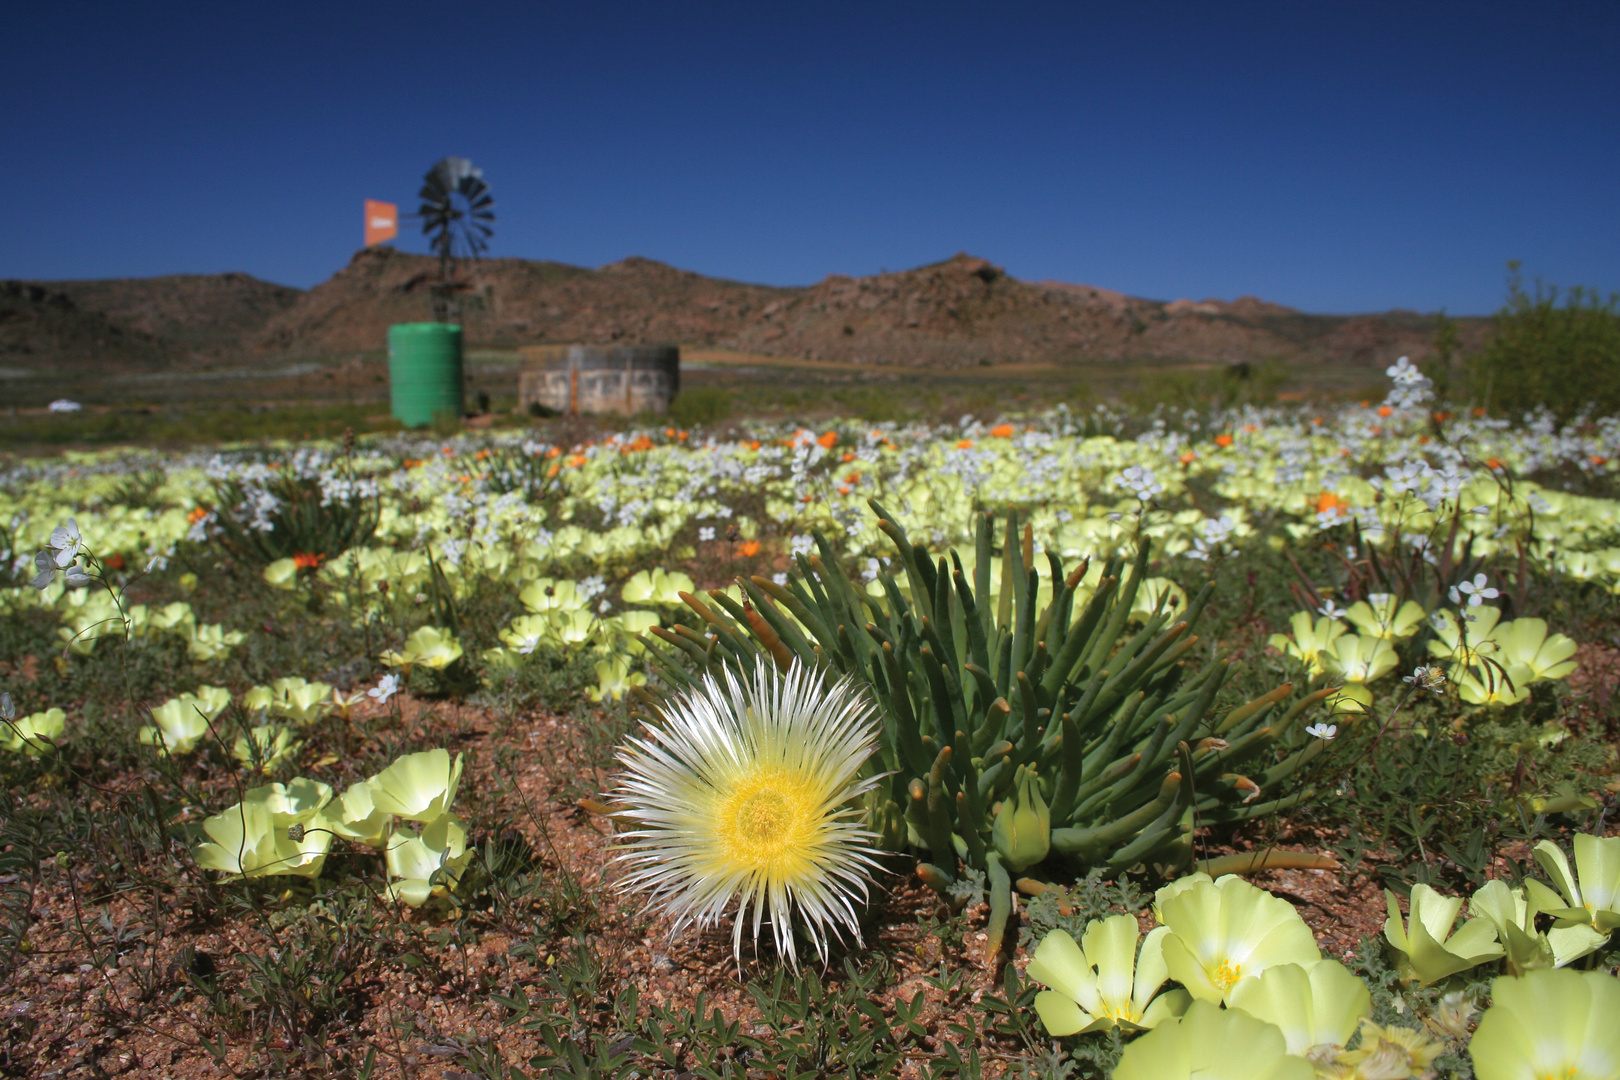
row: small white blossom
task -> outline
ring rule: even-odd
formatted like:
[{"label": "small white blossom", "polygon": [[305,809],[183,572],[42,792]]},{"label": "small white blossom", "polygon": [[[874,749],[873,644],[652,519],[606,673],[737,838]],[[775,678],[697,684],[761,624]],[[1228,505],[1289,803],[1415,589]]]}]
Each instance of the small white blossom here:
[{"label": "small white blossom", "polygon": [[386,674],[381,677],[377,686],[366,691],[366,695],[380,704],[385,703],[400,689],[398,676],[392,674]]},{"label": "small white blossom", "polygon": [[1452,603],[1461,606],[1464,602],[1463,597],[1467,596],[1467,606],[1474,607],[1481,605],[1484,600],[1497,598],[1500,594],[1498,590],[1487,585],[1487,576],[1483,573],[1478,573],[1472,581],[1465,580],[1450,588],[1449,595]]},{"label": "small white blossom", "polygon": [[700,542],[705,542],[714,541],[716,534],[716,529],[712,526],[703,526],[699,528],[698,535]]},{"label": "small white blossom", "polygon": [[55,553],[55,565],[59,568],[66,568],[76,557],[82,545],[82,538],[74,518],[70,517],[64,525],[60,525],[53,529],[48,545]]},{"label": "small white blossom", "polygon": [[1318,610],[1319,614],[1330,619],[1339,619],[1343,618],[1348,614],[1347,609],[1338,607],[1332,599],[1328,599]]},{"label": "small white blossom", "polygon": [[1164,488],[1157,480],[1152,470],[1142,465],[1133,465],[1124,469],[1120,475],[1114,478],[1113,483],[1117,486],[1129,489],[1139,502],[1148,502],[1155,495],[1163,492]]},{"label": "small white blossom", "polygon": [[1306,728],[1306,734],[1320,739],[1324,741],[1330,741],[1335,738],[1338,730],[1336,725],[1319,722]]}]

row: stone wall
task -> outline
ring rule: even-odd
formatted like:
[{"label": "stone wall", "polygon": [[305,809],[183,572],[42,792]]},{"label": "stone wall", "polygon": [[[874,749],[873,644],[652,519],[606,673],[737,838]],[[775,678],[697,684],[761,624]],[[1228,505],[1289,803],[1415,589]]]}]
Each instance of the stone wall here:
[{"label": "stone wall", "polygon": [[679,388],[679,348],[675,346],[628,346],[551,345],[520,348],[522,363],[519,381],[520,406],[526,408],[533,402],[560,413],[665,413]]}]

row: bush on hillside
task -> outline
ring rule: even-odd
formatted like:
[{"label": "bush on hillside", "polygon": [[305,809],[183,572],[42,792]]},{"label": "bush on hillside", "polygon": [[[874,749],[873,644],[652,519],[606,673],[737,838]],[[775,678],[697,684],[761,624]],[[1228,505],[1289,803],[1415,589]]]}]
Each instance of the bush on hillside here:
[{"label": "bush on hillside", "polygon": [[1510,264],[1509,301],[1495,316],[1495,333],[1484,349],[1469,360],[1469,380],[1475,401],[1496,412],[1516,412],[1543,404],[1562,420],[1584,411],[1600,416],[1620,410],[1620,295],[1604,299],[1595,291],[1576,286],[1561,294],[1560,289],[1537,282],[1532,293],[1526,291],[1516,263]]}]

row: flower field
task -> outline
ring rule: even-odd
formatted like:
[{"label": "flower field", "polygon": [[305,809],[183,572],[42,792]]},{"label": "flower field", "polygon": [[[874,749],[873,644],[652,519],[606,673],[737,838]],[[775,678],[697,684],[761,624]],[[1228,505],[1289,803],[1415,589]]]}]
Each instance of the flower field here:
[{"label": "flower field", "polygon": [[1619,1077],[1620,715],[1620,418],[1496,417],[1439,401],[1403,359],[1383,400],[1143,414],[1102,406],[954,423],[585,427],[559,420],[529,430],[0,459],[0,947],[7,1075],[524,1076]]}]

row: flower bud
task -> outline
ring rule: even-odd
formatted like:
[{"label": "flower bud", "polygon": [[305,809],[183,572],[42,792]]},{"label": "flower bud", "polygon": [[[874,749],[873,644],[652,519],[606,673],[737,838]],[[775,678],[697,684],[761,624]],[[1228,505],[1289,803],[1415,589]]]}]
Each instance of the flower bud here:
[{"label": "flower bud", "polygon": [[1041,794],[1035,770],[1021,768],[1019,777],[1015,778],[1016,792],[1002,802],[992,827],[992,841],[1010,871],[1017,872],[1042,861],[1049,853],[1051,836],[1049,808]]}]

